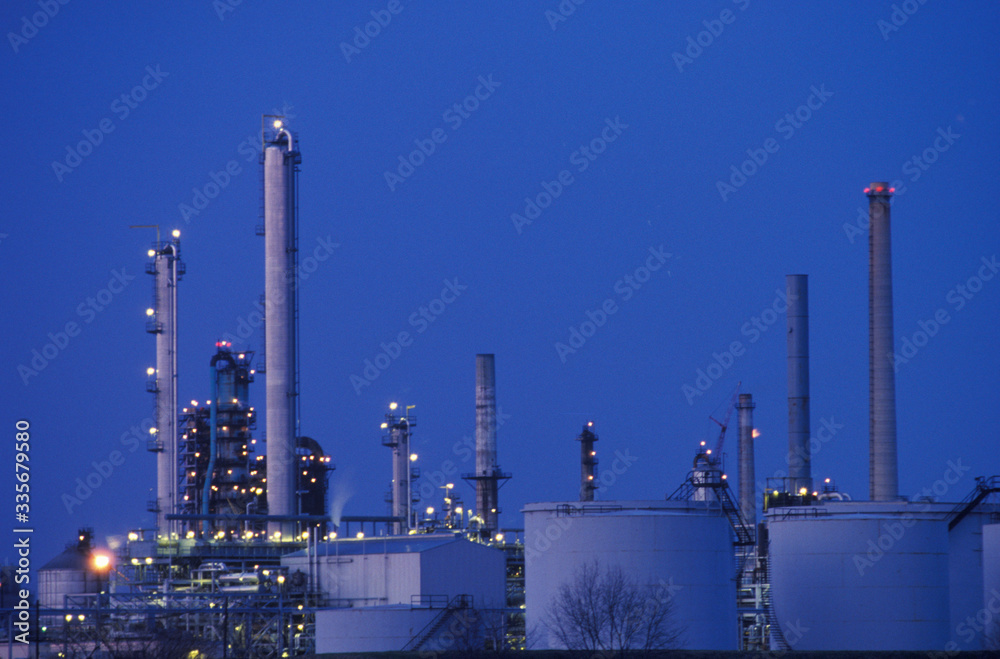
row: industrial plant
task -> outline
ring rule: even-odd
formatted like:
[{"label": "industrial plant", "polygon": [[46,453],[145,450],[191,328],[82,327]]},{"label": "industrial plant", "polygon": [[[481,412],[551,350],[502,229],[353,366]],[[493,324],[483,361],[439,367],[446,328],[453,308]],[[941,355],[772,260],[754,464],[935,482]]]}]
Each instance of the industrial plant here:
[{"label": "industrial plant", "polygon": [[[155,396],[156,422],[147,443],[156,463],[155,528],[129,528],[126,542],[108,552],[99,548],[88,527],[39,572],[37,640],[42,656],[107,656],[132,651],[167,657],[281,657],[340,652],[563,649],[605,649],[615,642],[595,628],[592,640],[576,642],[557,609],[582,576],[620,575],[619,586],[634,591],[634,615],[652,622],[629,638],[641,648],[666,646],[702,650],[983,650],[1000,637],[995,625],[966,640],[962,625],[1000,597],[1000,478],[985,473],[963,500],[906,497],[899,489],[893,349],[893,316],[889,184],[875,181],[868,188],[870,231],[869,314],[870,486],[867,500],[853,500],[830,480],[813,479],[814,434],[810,416],[809,298],[807,274],[787,275],[788,476],[768,480],[766,493],[756,488],[753,411],[763,401],[737,387],[719,419],[717,440],[694,442],[690,474],[680,483],[650,483],[642,500],[602,500],[598,428],[593,421],[566,429],[567,452],[579,442],[580,489],[562,500],[526,504],[522,524],[500,525],[502,487],[514,479],[500,467],[497,415],[497,360],[493,354],[469,355],[469,407],[475,406],[475,471],[459,475],[474,489],[474,501],[464,502],[454,483],[446,484],[442,508],[421,500],[411,438],[418,424],[405,400],[390,404],[381,422],[381,445],[385,447],[387,495],[367,516],[332,515],[328,489],[335,458],[323,449],[325,427],[302,427],[299,382],[299,313],[297,271],[299,141],[281,116],[265,115],[262,126],[263,210],[265,334],[262,357],[222,341],[206,347],[203,373],[184,373],[192,398],[179,392],[177,361],[178,311],[184,296],[180,232],[151,246],[146,265],[154,290],[145,329],[155,337],[156,366],[149,369],[146,389]],[[738,468],[728,475],[722,456],[733,414]],[[258,429],[255,384],[263,375],[264,429]]]}]

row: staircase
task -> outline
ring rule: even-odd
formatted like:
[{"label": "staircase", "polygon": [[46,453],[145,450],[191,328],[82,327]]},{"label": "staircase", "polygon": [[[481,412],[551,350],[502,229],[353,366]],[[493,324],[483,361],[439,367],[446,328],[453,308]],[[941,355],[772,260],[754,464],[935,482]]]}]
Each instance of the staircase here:
[{"label": "staircase", "polygon": [[464,594],[456,596],[422,629],[403,647],[401,651],[418,651],[436,635],[449,621],[456,611],[472,607],[472,596]]},{"label": "staircase", "polygon": [[776,646],[770,649],[774,649],[787,651],[791,649],[784,636],[783,631],[774,610],[771,592],[773,587],[771,563],[771,556],[769,551],[766,563],[767,567],[766,572],[768,586],[764,600],[765,615],[770,627],[770,636]]},{"label": "staircase", "polygon": [[992,476],[988,478],[982,477],[976,477],[977,484],[974,490],[960,502],[956,506],[948,516],[949,521],[948,528],[950,531],[978,506],[986,497],[995,492],[1000,492],[1000,476]]}]

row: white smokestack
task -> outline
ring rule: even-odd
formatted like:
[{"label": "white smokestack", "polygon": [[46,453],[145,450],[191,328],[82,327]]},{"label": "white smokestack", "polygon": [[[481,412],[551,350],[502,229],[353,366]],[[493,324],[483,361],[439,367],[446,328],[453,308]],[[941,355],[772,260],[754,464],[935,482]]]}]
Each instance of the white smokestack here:
[{"label": "white smokestack", "polygon": [[869,315],[870,350],[870,498],[874,501],[890,501],[898,498],[898,479],[895,390],[891,248],[890,203],[892,191],[887,182],[873,182],[865,192],[869,198],[870,242]]},{"label": "white smokestack", "polygon": [[787,368],[788,390],[788,461],[789,467],[788,490],[797,495],[803,487],[811,494],[812,488],[810,442],[810,407],[808,316],[808,275],[786,275],[786,293],[788,301],[787,318]]}]

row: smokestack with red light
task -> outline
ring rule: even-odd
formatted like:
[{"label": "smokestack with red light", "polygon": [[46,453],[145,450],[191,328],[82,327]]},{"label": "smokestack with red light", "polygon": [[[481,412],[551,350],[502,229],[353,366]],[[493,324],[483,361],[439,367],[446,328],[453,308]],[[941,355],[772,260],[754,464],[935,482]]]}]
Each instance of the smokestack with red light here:
[{"label": "smokestack with red light", "polygon": [[870,408],[870,498],[874,501],[890,501],[898,498],[898,477],[895,390],[891,248],[890,202],[893,191],[886,182],[873,182],[865,191],[869,199],[869,257],[870,272],[869,285],[869,324],[870,346],[869,356]]}]

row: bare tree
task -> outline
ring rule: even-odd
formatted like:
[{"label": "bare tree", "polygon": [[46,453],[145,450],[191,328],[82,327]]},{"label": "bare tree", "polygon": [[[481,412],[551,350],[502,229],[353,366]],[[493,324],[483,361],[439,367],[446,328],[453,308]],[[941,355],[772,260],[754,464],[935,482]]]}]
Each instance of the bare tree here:
[{"label": "bare tree", "polygon": [[645,651],[675,647],[680,642],[681,630],[674,624],[672,601],[652,587],[640,585],[635,578],[627,574],[617,565],[604,569],[595,561],[580,566],[571,580],[562,584],[554,597],[544,618],[544,623],[551,635],[567,649],[612,652],[623,656],[634,650]]}]

